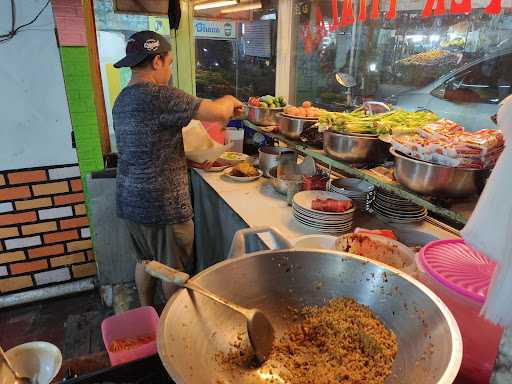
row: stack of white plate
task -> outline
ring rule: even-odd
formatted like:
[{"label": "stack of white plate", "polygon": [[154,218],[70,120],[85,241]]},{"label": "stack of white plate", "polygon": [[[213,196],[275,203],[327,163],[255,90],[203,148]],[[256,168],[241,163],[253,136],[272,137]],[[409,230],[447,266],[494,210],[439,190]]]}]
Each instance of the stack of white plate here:
[{"label": "stack of white plate", "polygon": [[348,198],[332,192],[322,191],[302,191],[294,195],[292,207],[294,217],[299,223],[322,233],[329,233],[338,234],[348,232],[352,229],[355,207],[341,213],[317,211],[312,209],[312,202],[317,199],[351,200]]},{"label": "stack of white plate", "polygon": [[375,200],[373,203],[373,209],[376,216],[385,221],[396,223],[408,223],[421,221],[428,215],[428,211],[424,208],[392,193],[379,189],[376,194]]},{"label": "stack of white plate", "polygon": [[329,191],[343,195],[351,199],[360,210],[365,212],[369,211],[375,196],[375,186],[368,182],[355,178],[340,178],[332,181],[330,184]]}]

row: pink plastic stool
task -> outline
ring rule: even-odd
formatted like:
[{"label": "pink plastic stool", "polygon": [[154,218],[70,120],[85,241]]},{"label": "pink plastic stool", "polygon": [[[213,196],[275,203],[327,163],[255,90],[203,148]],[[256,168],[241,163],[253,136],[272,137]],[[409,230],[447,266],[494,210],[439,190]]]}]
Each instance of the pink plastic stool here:
[{"label": "pink plastic stool", "polygon": [[[157,352],[156,338],[159,316],[152,306],[146,306],[130,310],[103,320],[101,327],[103,341],[109,356],[110,361],[112,366],[115,366],[156,354]],[[140,336],[153,336],[155,340],[127,351],[117,352],[110,352],[109,347],[114,339],[139,337]]]}]

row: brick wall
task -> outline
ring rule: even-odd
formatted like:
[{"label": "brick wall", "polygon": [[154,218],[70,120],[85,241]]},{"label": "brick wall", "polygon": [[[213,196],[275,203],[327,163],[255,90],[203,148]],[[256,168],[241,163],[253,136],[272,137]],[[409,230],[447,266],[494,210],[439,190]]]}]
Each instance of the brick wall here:
[{"label": "brick wall", "polygon": [[6,171],[0,172],[0,294],[10,293],[16,291],[32,289],[96,275],[96,266],[84,199],[84,194],[78,164],[60,166]]}]

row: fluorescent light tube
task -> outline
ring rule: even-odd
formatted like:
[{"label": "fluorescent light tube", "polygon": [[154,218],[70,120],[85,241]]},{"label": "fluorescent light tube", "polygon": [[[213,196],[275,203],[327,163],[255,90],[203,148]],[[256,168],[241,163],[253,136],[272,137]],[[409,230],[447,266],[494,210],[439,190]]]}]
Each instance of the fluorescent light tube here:
[{"label": "fluorescent light tube", "polygon": [[224,1],[216,1],[198,4],[194,6],[194,10],[202,10],[216,8],[229,6],[238,4],[238,0],[228,0]]},{"label": "fluorescent light tube", "polygon": [[242,4],[232,7],[224,9],[223,8],[220,12],[223,14],[225,14],[239,12],[253,10],[262,8],[262,6],[261,2],[255,2],[257,3]]}]

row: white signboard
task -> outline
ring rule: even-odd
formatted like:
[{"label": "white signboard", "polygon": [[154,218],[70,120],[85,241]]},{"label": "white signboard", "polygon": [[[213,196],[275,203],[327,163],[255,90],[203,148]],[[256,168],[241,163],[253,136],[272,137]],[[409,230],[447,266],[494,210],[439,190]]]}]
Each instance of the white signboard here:
[{"label": "white signboard", "polygon": [[194,19],[194,25],[195,37],[213,38],[232,39],[236,39],[236,23],[232,21],[206,20],[202,19]]}]

